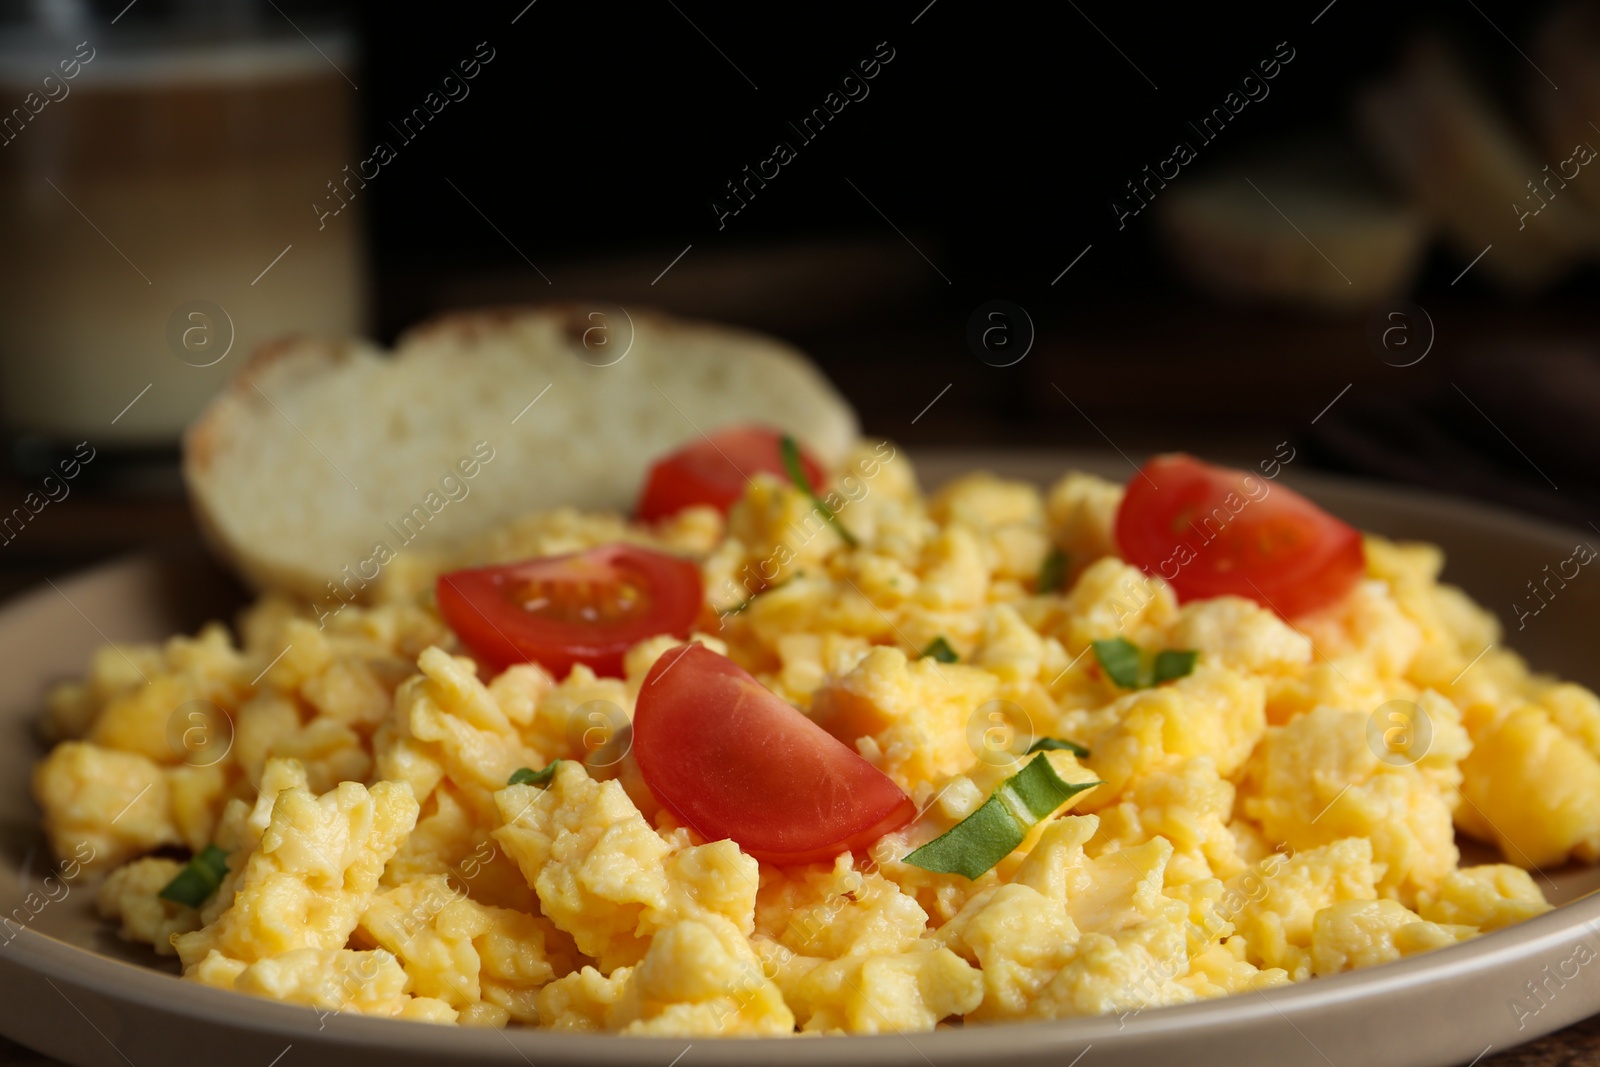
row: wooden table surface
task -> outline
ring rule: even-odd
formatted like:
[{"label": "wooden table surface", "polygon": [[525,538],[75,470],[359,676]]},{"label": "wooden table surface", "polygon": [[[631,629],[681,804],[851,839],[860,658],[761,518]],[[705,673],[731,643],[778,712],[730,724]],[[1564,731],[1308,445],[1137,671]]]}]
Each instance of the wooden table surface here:
[{"label": "wooden table surface", "polygon": [[1479,1061],[1477,1067],[1561,1067],[1566,1064],[1575,1067],[1593,1067],[1600,1064],[1600,1015],[1596,1015],[1537,1041],[1503,1052],[1494,1052]]}]

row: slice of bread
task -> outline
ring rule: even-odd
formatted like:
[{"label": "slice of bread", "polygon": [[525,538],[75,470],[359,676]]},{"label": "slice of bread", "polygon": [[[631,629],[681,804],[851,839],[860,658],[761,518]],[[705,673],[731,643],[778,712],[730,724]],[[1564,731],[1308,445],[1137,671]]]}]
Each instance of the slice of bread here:
[{"label": "slice of bread", "polygon": [[[1393,177],[1439,225],[1463,264],[1473,260],[1493,245],[1473,272],[1516,292],[1534,290],[1555,280],[1600,245],[1600,227],[1573,192],[1559,193],[1541,210],[1542,201],[1530,193],[1528,183],[1544,178],[1543,164],[1516,135],[1512,125],[1471,78],[1458,58],[1440,41],[1426,38],[1413,47],[1392,79],[1368,89],[1358,101],[1355,116],[1368,145]],[[1533,217],[1521,218],[1518,210],[1540,211]]]},{"label": "slice of bread", "polygon": [[631,509],[651,461],[705,433],[740,423],[763,423],[792,433],[828,465],[839,462],[858,434],[855,413],[802,353],[776,340],[742,330],[597,304],[456,313],[415,327],[401,338],[393,355],[362,342],[290,339],[262,347],[190,428],[184,442],[184,474],[199,521],[209,540],[252,584],[312,598],[327,596],[327,582],[383,565],[382,545],[397,554],[413,541],[429,551],[449,548],[486,528],[530,511],[568,505],[582,509]]},{"label": "slice of bread", "polygon": [[1219,296],[1299,304],[1334,311],[1365,306],[1407,291],[1416,274],[1429,230],[1420,214],[1387,194],[1358,158],[1356,147],[1342,140],[1328,139],[1277,145],[1269,157],[1239,163],[1177,184],[1157,202],[1159,222],[1171,257],[1194,284]]}]

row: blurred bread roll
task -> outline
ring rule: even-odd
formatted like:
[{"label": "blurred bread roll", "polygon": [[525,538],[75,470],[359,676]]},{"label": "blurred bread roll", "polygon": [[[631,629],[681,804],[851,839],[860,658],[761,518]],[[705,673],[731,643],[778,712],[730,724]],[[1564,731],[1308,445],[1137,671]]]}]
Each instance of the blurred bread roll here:
[{"label": "blurred bread roll", "polygon": [[1407,291],[1416,273],[1429,231],[1421,214],[1386,193],[1357,157],[1353,144],[1327,138],[1283,146],[1261,160],[1207,173],[1163,192],[1165,198],[1157,202],[1160,231],[1177,266],[1196,286],[1225,298],[1301,304],[1333,311],[1362,307]]},{"label": "blurred bread roll", "polygon": [[1456,55],[1440,40],[1428,38],[1411,47],[1395,74],[1367,89],[1359,96],[1354,114],[1365,143],[1390,176],[1439,227],[1453,251],[1467,263],[1494,246],[1473,268],[1482,276],[1512,291],[1531,291],[1551,283],[1600,246],[1600,225],[1570,188],[1542,200],[1534,197],[1529,185],[1545,177],[1544,163],[1516,134],[1512,124],[1468,74]]},{"label": "blurred bread roll", "polygon": [[561,507],[629,511],[652,461],[717,429],[752,422],[792,433],[828,466],[838,463],[858,436],[855,412],[803,353],[774,339],[736,328],[614,306],[573,304],[455,313],[422,324],[404,334],[392,354],[363,341],[290,338],[260,349],[191,427],[185,439],[184,474],[199,521],[211,544],[253,585],[315,599],[352,572],[364,580],[418,536],[425,549],[447,550],[497,524],[527,513]]}]

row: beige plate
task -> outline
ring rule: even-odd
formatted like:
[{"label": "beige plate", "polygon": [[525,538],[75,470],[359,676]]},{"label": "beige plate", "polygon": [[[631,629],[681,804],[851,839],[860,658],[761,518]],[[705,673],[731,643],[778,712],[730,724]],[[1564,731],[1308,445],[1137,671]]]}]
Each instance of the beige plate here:
[{"label": "beige plate", "polygon": [[[1294,988],[1145,1012],[1123,1022],[1114,1017],[944,1030],[929,1034],[772,1041],[698,1039],[683,1064],[811,1063],[927,1066],[1049,1064],[1055,1067],[1182,1063],[1185,1067],[1322,1064],[1344,1067],[1443,1067],[1530,1039],[1600,1010],[1600,969],[1573,962],[1579,942],[1600,946],[1599,870],[1553,871],[1546,890],[1563,906],[1542,917],[1458,947]],[[605,1064],[668,1067],[689,1041],[464,1029],[345,1016],[322,1018],[312,1011],[181,982],[151,957],[118,944],[91,915],[88,891],[79,887],[44,908],[0,950],[0,1033],[82,1067],[145,1067],[177,1060],[280,1067]],[[39,749],[28,729],[48,682],[78,672],[103,639],[154,640],[228,610],[237,592],[212,566],[193,556],[163,561],[144,558],[107,566],[17,599],[0,612],[0,906],[20,904],[48,866],[25,783]],[[1450,552],[1447,576],[1511,622],[1510,639],[1537,666],[1595,686],[1599,684],[1600,576],[1580,576],[1518,634],[1509,607],[1546,565],[1565,560],[1583,534],[1427,494],[1308,478],[1296,483],[1351,522],[1387,535],[1436,541]],[[1125,478],[1127,465],[1101,457],[963,452],[920,456],[926,485],[975,466],[1044,482],[1071,464]],[[1529,982],[1542,983],[1542,1002],[1529,995]]]}]

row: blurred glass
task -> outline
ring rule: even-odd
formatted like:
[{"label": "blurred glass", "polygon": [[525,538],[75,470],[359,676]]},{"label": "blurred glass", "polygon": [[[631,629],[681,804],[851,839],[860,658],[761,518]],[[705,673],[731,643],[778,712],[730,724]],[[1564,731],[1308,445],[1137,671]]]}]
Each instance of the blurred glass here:
[{"label": "blurred glass", "polygon": [[359,201],[349,205],[356,217],[319,227],[317,208],[354,158],[355,57],[348,33],[326,17],[291,16],[255,2],[96,4],[42,0],[3,11],[10,16],[0,27],[0,415],[9,431],[128,447],[168,445],[260,340],[288,332],[349,335],[364,327],[367,290]]}]

